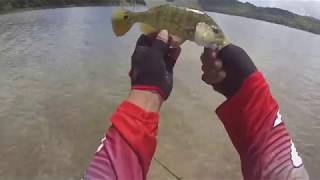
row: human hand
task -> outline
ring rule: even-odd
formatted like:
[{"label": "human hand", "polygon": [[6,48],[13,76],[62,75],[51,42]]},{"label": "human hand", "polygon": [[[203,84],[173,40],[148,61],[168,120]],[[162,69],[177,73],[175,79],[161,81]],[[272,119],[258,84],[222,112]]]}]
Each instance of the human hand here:
[{"label": "human hand", "polygon": [[213,86],[214,90],[222,94],[228,98],[232,97],[241,87],[244,80],[257,70],[256,66],[254,64],[251,59],[243,49],[237,46],[231,44],[220,50],[220,53],[216,50],[208,48],[205,48],[203,53],[201,56],[203,76],[202,75],[202,80],[208,84]]},{"label": "human hand", "polygon": [[161,30],[156,37],[156,38],[152,35],[148,36],[144,35],[141,35],[137,42],[135,50],[132,56],[131,70],[129,74],[131,81],[132,89],[137,90],[157,92],[165,101],[168,98],[172,90],[173,86],[173,69],[176,62],[179,56],[181,51],[181,47],[175,48],[169,48],[170,44],[170,38],[167,30]]}]

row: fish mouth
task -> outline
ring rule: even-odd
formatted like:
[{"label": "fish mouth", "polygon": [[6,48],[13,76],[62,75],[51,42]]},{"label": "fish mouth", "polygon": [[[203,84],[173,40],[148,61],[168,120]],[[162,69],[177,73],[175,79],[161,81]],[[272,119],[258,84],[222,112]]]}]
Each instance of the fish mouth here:
[{"label": "fish mouth", "polygon": [[129,31],[129,27],[123,23],[115,21],[113,21],[112,24],[113,31],[115,35],[119,37],[119,36],[123,36],[124,35]]}]

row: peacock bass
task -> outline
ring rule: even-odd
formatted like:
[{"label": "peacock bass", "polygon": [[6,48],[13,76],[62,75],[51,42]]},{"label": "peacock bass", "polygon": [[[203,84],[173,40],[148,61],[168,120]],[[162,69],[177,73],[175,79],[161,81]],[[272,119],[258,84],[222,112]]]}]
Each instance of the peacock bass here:
[{"label": "peacock bass", "polygon": [[122,36],[126,34],[131,28],[135,23],[141,23],[141,31],[146,34],[148,34],[159,30],[164,29],[168,30],[170,34],[179,37],[178,44],[180,45],[187,40],[193,41],[202,46],[209,47],[217,47],[220,49],[228,44],[227,39],[221,29],[217,24],[210,16],[203,12],[198,10],[185,7],[181,7],[170,4],[166,4],[151,8],[149,10],[142,12],[133,12],[126,10],[122,9],[118,9],[113,12],[112,17],[112,24],[113,30],[116,36]]}]

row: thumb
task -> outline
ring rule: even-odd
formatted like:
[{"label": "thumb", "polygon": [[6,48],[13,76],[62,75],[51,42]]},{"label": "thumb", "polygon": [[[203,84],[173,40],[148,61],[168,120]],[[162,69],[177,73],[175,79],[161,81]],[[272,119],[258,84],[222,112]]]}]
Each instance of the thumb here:
[{"label": "thumb", "polygon": [[152,48],[160,51],[161,53],[166,54],[169,48],[169,34],[167,30],[161,30],[158,34],[154,42],[153,43]]}]

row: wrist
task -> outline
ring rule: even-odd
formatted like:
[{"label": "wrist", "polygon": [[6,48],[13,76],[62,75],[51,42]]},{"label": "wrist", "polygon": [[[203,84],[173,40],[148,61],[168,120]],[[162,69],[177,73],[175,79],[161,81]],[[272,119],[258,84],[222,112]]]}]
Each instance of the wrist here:
[{"label": "wrist", "polygon": [[166,100],[168,98],[168,94],[171,94],[169,93],[171,92],[167,93],[169,92],[166,93],[160,86],[162,85],[133,85],[131,89],[134,90],[146,91],[150,91],[158,94],[162,97],[162,100]]},{"label": "wrist", "polygon": [[163,103],[163,99],[160,94],[155,91],[145,90],[138,90],[135,89],[131,90],[128,96],[127,101],[132,103],[140,107],[146,111],[149,112],[159,112],[162,104]]}]

